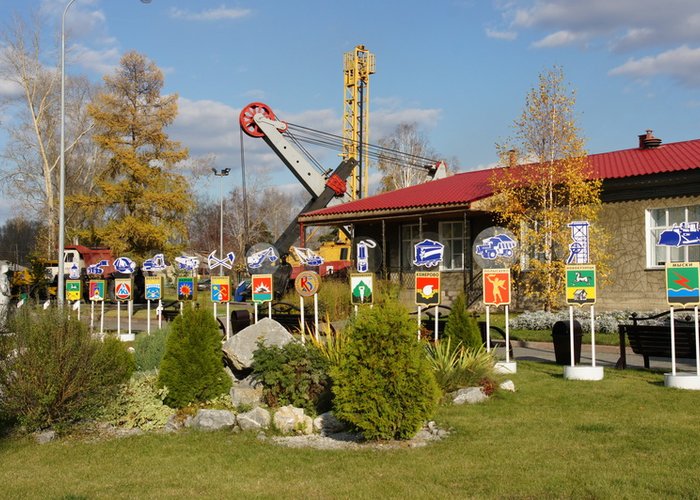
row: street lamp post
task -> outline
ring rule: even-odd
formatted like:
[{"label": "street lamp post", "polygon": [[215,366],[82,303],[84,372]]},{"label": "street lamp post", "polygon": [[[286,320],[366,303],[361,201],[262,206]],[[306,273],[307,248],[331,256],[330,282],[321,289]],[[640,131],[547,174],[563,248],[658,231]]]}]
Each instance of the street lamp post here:
[{"label": "street lamp post", "polygon": [[[223,259],[224,257],[223,242],[223,179],[220,183],[220,248],[220,258]],[[226,168],[219,170],[212,168],[214,175],[218,177],[224,177],[228,176],[231,170],[230,168]],[[220,271],[219,275],[224,275],[223,267],[224,266],[220,266]]]},{"label": "street lamp post", "polygon": [[[58,281],[57,298],[59,305],[63,305],[65,298],[64,256],[65,244],[65,23],[66,15],[70,7],[77,0],[69,0],[64,9],[61,20],[61,72],[60,105],[60,154],[59,177],[59,204],[58,257]],[[151,0],[140,0],[145,4],[151,3]]]}]

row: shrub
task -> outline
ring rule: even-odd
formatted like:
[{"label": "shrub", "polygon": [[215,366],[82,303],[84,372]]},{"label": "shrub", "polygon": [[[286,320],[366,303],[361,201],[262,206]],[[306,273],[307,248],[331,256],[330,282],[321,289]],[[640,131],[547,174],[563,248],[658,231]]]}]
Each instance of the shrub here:
[{"label": "shrub", "polygon": [[347,344],[338,367],[332,369],[334,399],[334,411],[337,417],[350,423],[363,432],[366,439],[404,439],[412,437],[426,419],[432,416],[441,393],[420,345],[415,338],[415,324],[404,308],[394,301],[388,301],[370,308],[361,308],[359,314],[346,326]]},{"label": "shrub", "polygon": [[452,339],[452,345],[456,346],[460,344],[466,348],[476,349],[480,348],[483,344],[478,324],[476,318],[467,312],[464,293],[460,293],[454,301],[445,326],[445,337]]},{"label": "shrub", "polygon": [[91,337],[85,325],[76,319],[71,318],[66,310],[51,308],[46,310],[24,307],[15,314],[10,324],[13,335],[2,336],[0,351],[0,391],[3,395],[4,410],[30,430],[65,424],[95,415],[97,409],[113,398],[120,384],[128,380],[133,370],[133,360],[123,344],[115,338],[106,338],[104,343]]},{"label": "shrub", "polygon": [[128,383],[121,386],[120,390],[112,404],[104,411],[103,418],[113,425],[129,429],[134,428],[139,428],[143,430],[151,430],[163,428],[174,411],[163,403],[167,393],[167,388],[157,388],[157,373],[153,371],[147,373],[137,373],[130,379]]},{"label": "shrub", "polygon": [[[527,311],[510,320],[510,328],[514,330],[529,330],[542,331],[551,330],[555,322],[560,321],[569,321],[569,311],[568,309],[554,312],[538,311]],[[628,322],[631,315],[630,311],[613,311],[607,312],[597,313],[595,317],[595,327],[596,333],[618,333],[618,324]],[[574,308],[574,318],[580,322],[584,333],[590,333],[590,309]]]},{"label": "shrub", "polygon": [[150,335],[138,335],[134,344],[134,355],[135,367],[137,371],[149,371],[157,369],[159,367],[165,353],[166,342],[169,330],[167,326],[156,331]]},{"label": "shrub", "polygon": [[460,345],[452,346],[450,337],[433,345],[427,344],[426,349],[427,357],[434,372],[438,383],[444,392],[448,393],[464,387],[483,386],[489,388],[496,386],[497,377],[494,369],[495,359],[494,355],[486,351],[485,347],[481,346],[477,349],[467,349]]},{"label": "shrub", "polygon": [[266,404],[273,407],[291,404],[296,407],[300,407],[312,412],[328,410],[330,396],[329,392],[330,380],[328,373],[329,362],[313,344],[303,345],[297,342],[291,342],[281,347],[269,346],[259,343],[253,355],[253,376],[263,384],[263,398]]},{"label": "shrub", "polygon": [[[318,340],[312,334],[310,337],[311,341],[325,359],[329,362],[330,366],[338,366],[342,358],[345,347],[347,343],[347,336],[341,331],[334,331],[330,326],[324,330],[326,331],[321,331]],[[330,325],[328,318],[326,318],[326,325]]]},{"label": "shrub", "polygon": [[214,398],[230,389],[231,381],[224,369],[222,358],[220,336],[217,322],[207,310],[187,308],[183,315],[177,317],[172,324],[166,343],[166,350],[160,366],[158,381],[158,387],[167,387],[168,391],[165,402],[168,406],[180,408],[196,402],[203,402]]}]

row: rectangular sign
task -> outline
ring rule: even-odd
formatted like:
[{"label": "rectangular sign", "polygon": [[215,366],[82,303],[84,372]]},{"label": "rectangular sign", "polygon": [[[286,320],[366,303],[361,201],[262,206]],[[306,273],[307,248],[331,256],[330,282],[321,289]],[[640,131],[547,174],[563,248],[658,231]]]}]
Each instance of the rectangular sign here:
[{"label": "rectangular sign", "polygon": [[252,301],[260,303],[272,301],[273,295],[273,281],[272,274],[255,274],[251,276],[252,284]]},{"label": "rectangular sign", "polygon": [[79,301],[81,298],[81,280],[69,280],[71,279],[65,281],[65,294],[66,300],[71,301]]},{"label": "rectangular sign", "polygon": [[145,291],[144,291],[146,300],[153,301],[162,300],[163,280],[163,276],[146,276],[145,279]]},{"label": "rectangular sign", "polygon": [[362,304],[373,304],[373,279],[374,275],[370,273],[364,273],[360,274],[350,274],[351,298],[351,303],[359,305]]},{"label": "rectangular sign", "polygon": [[133,293],[133,282],[131,278],[119,278],[115,280],[115,296],[116,300],[121,301],[129,301],[133,299],[132,295]]},{"label": "rectangular sign", "polygon": [[195,300],[196,296],[196,281],[194,277],[177,277],[177,301],[191,301]]},{"label": "rectangular sign", "polygon": [[667,301],[670,306],[688,307],[693,306],[700,305],[700,290],[699,281],[700,263],[695,262],[679,263],[667,263],[665,271],[666,275]]},{"label": "rectangular sign", "polygon": [[570,305],[577,305],[582,306],[585,304],[593,305],[596,301],[596,270],[595,265],[567,265],[565,269],[566,277],[566,302]]},{"label": "rectangular sign", "polygon": [[440,272],[415,272],[415,304],[423,306],[440,305],[441,279]]},{"label": "rectangular sign", "polygon": [[211,276],[211,302],[224,303],[231,301],[231,291],[230,276]]},{"label": "rectangular sign", "polygon": [[497,306],[510,304],[511,300],[511,283],[510,268],[496,268],[492,269],[484,269],[482,273],[483,297],[483,301],[485,305],[492,305]]},{"label": "rectangular sign", "polygon": [[106,284],[105,280],[89,280],[89,301],[105,301],[105,296]]}]

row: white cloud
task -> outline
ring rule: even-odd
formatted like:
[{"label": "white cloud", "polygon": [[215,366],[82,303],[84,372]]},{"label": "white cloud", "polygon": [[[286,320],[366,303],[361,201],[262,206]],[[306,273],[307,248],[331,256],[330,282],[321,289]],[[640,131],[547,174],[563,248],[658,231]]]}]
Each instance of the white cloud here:
[{"label": "white cloud", "polygon": [[587,39],[586,35],[580,33],[576,33],[564,30],[562,30],[548,35],[532,44],[536,48],[547,48],[558,47],[583,42]]},{"label": "white cloud", "polygon": [[238,19],[250,15],[252,11],[250,9],[232,8],[228,8],[223,5],[217,8],[198,12],[194,12],[187,10],[175,8],[174,7],[170,9],[170,15],[172,18],[181,19],[192,21],[214,21],[230,19]]},{"label": "white cloud", "polygon": [[114,47],[110,47],[103,49],[95,49],[79,44],[72,45],[68,52],[66,65],[78,65],[86,70],[97,72],[97,74],[104,75],[113,72],[119,64],[121,54],[118,48]]},{"label": "white cloud", "polygon": [[610,71],[609,74],[613,76],[630,76],[636,78],[649,78],[659,75],[667,75],[687,86],[700,86],[700,48],[691,48],[685,45],[653,56],[644,57],[637,59],[631,59]]},{"label": "white cloud", "polygon": [[511,41],[517,39],[517,32],[513,31],[502,31],[494,30],[487,27],[485,31],[487,37],[491,38],[496,39]]}]

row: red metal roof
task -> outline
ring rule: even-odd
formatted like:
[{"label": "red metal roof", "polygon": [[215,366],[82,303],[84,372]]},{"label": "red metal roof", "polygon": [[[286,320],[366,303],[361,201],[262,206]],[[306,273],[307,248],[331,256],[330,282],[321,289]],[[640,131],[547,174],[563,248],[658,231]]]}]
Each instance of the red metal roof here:
[{"label": "red metal roof", "polygon": [[[347,214],[358,214],[389,210],[394,211],[415,208],[445,207],[467,204],[494,194],[488,181],[495,169],[486,169],[456,174],[446,178],[432,181],[417,185],[306,213],[299,219]],[[605,179],[622,178],[693,169],[700,168],[700,139],[666,144],[655,148],[643,149],[638,148],[588,155],[597,178]]]}]

